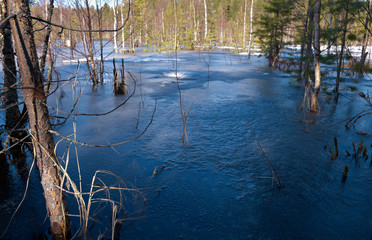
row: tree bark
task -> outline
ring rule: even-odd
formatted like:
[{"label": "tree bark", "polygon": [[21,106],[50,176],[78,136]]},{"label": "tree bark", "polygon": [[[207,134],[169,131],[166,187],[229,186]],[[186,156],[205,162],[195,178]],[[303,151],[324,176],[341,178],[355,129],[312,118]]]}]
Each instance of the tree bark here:
[{"label": "tree bark", "polygon": [[[124,0],[121,7],[121,25],[124,26],[124,4],[125,6]],[[125,33],[124,29],[125,29],[123,26],[122,33],[122,48],[125,48]]]},{"label": "tree bark", "polygon": [[[327,55],[329,56],[330,55],[331,43],[330,39],[328,40],[328,44]],[[330,13],[329,26],[329,28],[332,28],[332,21],[333,17],[332,13]]]},{"label": "tree bark", "polygon": [[313,90],[311,97],[311,106],[310,110],[314,112],[318,112],[318,95],[320,90],[321,82],[320,61],[320,24],[321,4],[321,0],[316,0],[315,16],[314,29],[314,47],[315,53],[314,57],[315,73],[315,80]]},{"label": "tree bark", "polygon": [[66,239],[70,237],[69,232],[69,219],[67,215],[67,207],[63,192],[59,188],[61,185],[61,179],[58,167],[59,164],[54,152],[54,139],[50,132],[51,128],[49,120],[49,115],[47,107],[45,106],[46,98],[43,87],[43,81],[39,66],[33,33],[33,29],[28,0],[16,0],[11,2],[10,7],[12,13],[22,12],[15,19],[11,20],[11,28],[14,35],[15,46],[20,75],[23,81],[22,85],[25,104],[28,110],[30,129],[34,149],[34,153],[40,173],[42,185],[46,202],[46,206],[51,225],[52,235],[54,239]]},{"label": "tree bark", "polygon": [[[17,84],[17,74],[15,61],[13,49],[13,43],[11,34],[10,23],[8,22],[2,30],[3,40],[2,56],[3,72],[3,78],[5,90],[5,94],[3,95],[4,105],[6,109],[5,124],[5,129],[11,130],[17,127],[19,123],[21,115],[17,104],[18,102],[18,96],[16,82]],[[0,0],[1,8],[1,19],[7,18],[8,14],[7,0]]]},{"label": "tree bark", "polygon": [[[41,74],[44,74],[45,66],[46,62],[46,58],[49,47],[49,43],[50,37],[52,31],[51,24],[48,24],[47,27],[47,31],[44,39],[44,43],[40,60],[40,64]],[[47,21],[50,22],[51,22],[53,14],[54,4],[54,0],[50,0],[50,4],[48,8],[46,5],[47,11]]]},{"label": "tree bark", "polygon": [[194,41],[197,42],[198,36],[198,29],[196,17],[196,13],[195,4],[194,6],[195,2],[192,3],[193,9],[193,21],[194,25],[193,23],[194,33]]},{"label": "tree bark", "polygon": [[345,8],[345,16],[343,34],[342,40],[341,51],[339,57],[338,67],[337,68],[337,72],[336,85],[334,90],[336,93],[335,100],[336,104],[338,102],[339,94],[339,88],[340,78],[342,67],[343,55],[346,41],[346,37],[348,21],[349,6],[349,2],[347,0]]},{"label": "tree bark", "polygon": [[366,51],[368,44],[369,36],[368,31],[368,27],[370,20],[370,14],[369,16],[370,8],[370,0],[368,0],[367,5],[367,10],[368,12],[366,18],[365,28],[365,32],[363,36],[362,44],[362,48],[360,64],[363,66],[364,66],[365,62],[367,56]]},{"label": "tree bark", "polygon": [[302,74],[303,80],[306,87],[309,83],[308,76],[309,76],[310,66],[312,64],[310,64],[312,57],[313,54],[312,51],[314,23],[314,4],[313,0],[309,0],[308,5],[308,17],[307,36],[307,42],[306,59],[305,66],[304,70]]},{"label": "tree bark", "polygon": [[[117,29],[118,23],[118,4],[117,0],[114,0],[114,10],[113,8],[114,14],[114,29]],[[117,33],[118,32],[114,31],[114,52],[117,53],[118,53],[118,48],[117,37]]]},{"label": "tree bark", "polygon": [[[94,58],[93,47],[93,37],[92,32],[88,32],[88,51],[90,66],[91,70],[91,74],[93,85],[97,85],[98,83],[97,69],[96,66]],[[93,29],[92,25],[92,21],[90,11],[90,6],[88,0],[85,0],[85,2],[87,10],[87,20],[88,30],[92,30]]]},{"label": "tree bark", "polygon": [[206,0],[204,0],[204,16],[205,20],[204,18],[205,24],[205,32],[204,41],[206,41],[208,36],[208,22],[207,9],[207,5]]},{"label": "tree bark", "polygon": [[253,10],[254,0],[252,0],[251,4],[250,13],[250,32],[249,39],[248,54],[248,58],[250,58],[251,52],[252,43],[253,27]]},{"label": "tree bark", "polygon": [[247,5],[247,0],[245,0],[244,5],[244,10],[243,25],[243,44],[245,50],[246,47],[246,21]]},{"label": "tree bark", "polygon": [[[100,58],[99,69],[100,81],[102,85],[104,81],[103,79],[104,69],[104,65],[103,48],[103,38],[102,34],[104,34],[100,31],[99,34],[100,52]],[[98,22],[99,30],[103,30],[102,29],[102,17],[103,15],[102,10],[101,1],[99,1],[100,3],[100,7],[99,9],[98,4],[96,5],[98,18]]]},{"label": "tree bark", "polygon": [[174,23],[175,21],[174,30],[174,48],[176,52],[177,50],[177,9],[176,0],[174,0]]}]

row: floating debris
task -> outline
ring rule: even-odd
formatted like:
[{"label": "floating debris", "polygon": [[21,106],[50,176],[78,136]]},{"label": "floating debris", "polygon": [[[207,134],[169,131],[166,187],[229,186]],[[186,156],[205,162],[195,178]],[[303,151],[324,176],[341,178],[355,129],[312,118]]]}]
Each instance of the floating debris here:
[{"label": "floating debris", "polygon": [[368,135],[368,133],[363,131],[357,131],[356,133],[359,135]]},{"label": "floating debris", "polygon": [[163,170],[165,167],[166,166],[157,166],[154,168],[153,175],[153,176],[157,176],[160,175],[160,174]]}]

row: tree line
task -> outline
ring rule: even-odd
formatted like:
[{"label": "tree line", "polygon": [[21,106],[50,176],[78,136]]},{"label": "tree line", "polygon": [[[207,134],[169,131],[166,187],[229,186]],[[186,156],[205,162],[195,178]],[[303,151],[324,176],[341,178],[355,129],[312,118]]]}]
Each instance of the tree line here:
[{"label": "tree line", "polygon": [[[297,73],[298,79],[303,81],[305,89],[305,106],[311,111],[318,111],[318,96],[321,84],[321,76],[320,63],[322,62],[335,65],[337,74],[334,89],[336,103],[338,101],[341,72],[345,70],[345,65],[354,73],[360,76],[370,71],[370,66],[367,60],[367,49],[371,32],[371,14],[370,10],[371,0],[268,0],[262,2],[260,14],[257,23],[256,37],[263,53],[268,57],[272,67],[280,68],[291,60]],[[288,45],[299,46],[299,58],[292,60],[284,56]],[[361,49],[359,57],[352,53],[351,46],[359,46]]]}]

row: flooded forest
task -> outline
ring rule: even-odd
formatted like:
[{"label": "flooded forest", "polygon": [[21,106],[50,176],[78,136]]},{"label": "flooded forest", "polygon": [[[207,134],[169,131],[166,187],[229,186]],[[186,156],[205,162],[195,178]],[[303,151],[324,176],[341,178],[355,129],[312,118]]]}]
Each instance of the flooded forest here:
[{"label": "flooded forest", "polygon": [[372,239],[372,103],[370,93],[372,86],[372,25],[371,0],[43,0],[0,0],[0,108],[0,239],[256,239]]}]

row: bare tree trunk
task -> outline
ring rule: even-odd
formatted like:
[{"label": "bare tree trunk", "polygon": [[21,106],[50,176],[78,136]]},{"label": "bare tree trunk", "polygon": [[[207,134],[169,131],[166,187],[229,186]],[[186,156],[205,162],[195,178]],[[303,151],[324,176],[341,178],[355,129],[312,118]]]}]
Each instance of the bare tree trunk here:
[{"label": "bare tree trunk", "polygon": [[313,56],[312,49],[313,40],[314,16],[314,2],[313,0],[309,0],[308,3],[308,16],[307,35],[307,42],[306,59],[305,66],[304,70],[302,74],[303,80],[306,86],[309,84],[309,80],[308,78],[311,64],[310,63]]},{"label": "bare tree trunk", "polygon": [[[93,43],[94,45],[93,39],[92,32],[88,32],[88,52],[91,70],[91,75],[93,83],[93,85],[99,84],[98,83],[97,70],[94,58],[93,47]],[[87,19],[88,29],[90,30],[94,29],[92,27],[92,21],[90,12],[90,8],[88,0],[85,0],[85,2],[87,10]]]},{"label": "bare tree trunk", "polygon": [[[124,1],[123,1],[121,9],[121,25],[124,26],[124,5]],[[122,29],[122,48],[125,48],[125,34],[124,27]]]},{"label": "bare tree trunk", "polygon": [[244,10],[243,25],[243,44],[245,50],[246,48],[246,22],[247,6],[247,0],[245,0],[244,5]]},{"label": "bare tree trunk", "polygon": [[[307,16],[304,22],[303,36],[304,38],[301,42],[300,63],[299,61],[299,78],[303,78],[302,74],[303,72],[303,62],[305,51],[305,40],[307,37],[308,27],[308,16]],[[305,83],[304,84],[305,86]]]},{"label": "bare tree trunk", "polygon": [[[62,2],[61,0],[59,3],[59,24],[63,26],[64,22],[63,24],[63,11],[62,13],[63,9]],[[61,35],[61,40],[64,47],[65,44],[65,31],[63,31]]]},{"label": "bare tree trunk", "polygon": [[249,41],[248,54],[248,58],[250,58],[251,53],[252,43],[253,27],[253,12],[254,0],[252,0],[251,4],[250,15],[250,30]]},{"label": "bare tree trunk", "polygon": [[[116,30],[118,25],[118,4],[117,0],[114,0],[114,10],[113,8],[114,14],[114,29]],[[118,53],[118,49],[117,36],[118,35],[117,31],[115,31],[114,32],[114,52],[117,53]]]},{"label": "bare tree trunk", "polygon": [[[46,35],[45,36],[43,45],[42,54],[40,58],[40,67],[42,75],[44,74],[45,69],[46,59],[49,47],[49,42],[52,30],[51,25],[52,24],[48,24],[47,27]],[[54,5],[54,0],[50,0],[50,3],[48,8],[47,9],[47,21],[50,22],[51,22],[53,13]]]},{"label": "bare tree trunk", "polygon": [[[367,5],[367,13],[365,25],[365,32],[363,36],[362,44],[362,48],[360,64],[363,66],[364,66],[366,58],[368,54],[368,52],[366,55],[366,51],[368,44],[369,36],[368,31],[368,27],[370,20],[370,14],[369,16],[370,10],[370,6],[371,2],[372,1],[368,0]],[[361,74],[363,74],[362,72]]]},{"label": "bare tree trunk", "polygon": [[196,18],[196,11],[195,6],[193,1],[192,7],[193,5],[193,19],[194,27],[193,25],[194,29],[194,41],[197,42],[198,32],[198,28]]},{"label": "bare tree trunk", "polygon": [[[115,57],[113,60],[113,67],[114,85],[114,93],[117,95],[124,94],[125,92],[124,87],[125,87],[124,83],[124,79],[123,74],[124,74],[124,70],[123,69],[122,76],[122,81],[119,83],[118,75],[115,62]],[[124,68],[124,64],[122,59],[122,68]]]},{"label": "bare tree trunk", "polygon": [[164,42],[165,31],[164,18],[164,9],[162,9],[161,12],[161,17],[162,21],[161,19],[162,25],[162,31],[161,38],[161,42]]},{"label": "bare tree trunk", "polygon": [[339,92],[339,86],[340,78],[342,67],[343,55],[346,41],[346,37],[348,21],[349,6],[349,2],[347,0],[345,8],[345,16],[343,34],[342,40],[341,51],[339,57],[339,61],[337,69],[337,73],[336,84],[334,91],[336,92],[335,100],[336,104],[338,102]]},{"label": "bare tree trunk", "polygon": [[[103,83],[104,64],[103,51],[103,47],[102,32],[100,31],[99,33],[100,51],[100,61],[99,68],[100,82]],[[103,30],[102,29],[102,14],[101,1],[99,1],[100,5],[100,8],[99,8],[97,3],[96,9],[97,7],[98,18],[98,22],[99,30]]]},{"label": "bare tree trunk", "polygon": [[[13,49],[13,45],[10,26],[9,21],[2,30],[3,42],[2,54],[3,74],[4,87],[6,92],[3,96],[4,105],[6,109],[5,124],[5,128],[9,130],[16,128],[19,123],[21,115],[17,104],[18,102],[18,96],[16,82],[17,84],[17,74]],[[0,0],[1,8],[1,20],[8,16],[8,9],[6,0]]]},{"label": "bare tree trunk", "polygon": [[[134,26],[133,27],[134,21],[134,12],[133,8],[131,8],[130,19],[131,20],[129,35],[130,33],[130,43],[132,47],[133,51],[135,46],[135,45],[133,37],[134,36],[133,32]],[[163,23],[164,25],[164,20]]]},{"label": "bare tree trunk", "polygon": [[314,57],[315,71],[315,79],[313,91],[311,97],[311,105],[310,110],[316,112],[318,111],[318,95],[320,90],[321,82],[320,61],[320,24],[321,4],[321,0],[316,0],[315,16],[314,29],[314,45],[315,53]]},{"label": "bare tree trunk", "polygon": [[[327,55],[329,56],[330,55],[331,43],[330,39],[328,40],[328,44]],[[332,13],[330,13],[329,28],[332,28],[332,21],[333,17]]]},{"label": "bare tree trunk", "polygon": [[177,9],[176,0],[174,0],[174,20],[175,24],[174,29],[174,48],[176,52],[177,50]]},{"label": "bare tree trunk", "polygon": [[207,9],[207,5],[206,0],[204,0],[204,16],[205,26],[205,30],[204,41],[206,41],[208,36],[208,22]]},{"label": "bare tree trunk", "polygon": [[51,230],[54,239],[67,239],[70,237],[69,230],[69,219],[67,215],[67,207],[63,192],[59,188],[61,185],[61,179],[58,167],[59,164],[54,152],[54,140],[52,134],[49,132],[51,129],[48,110],[45,104],[46,98],[43,87],[42,77],[39,66],[33,33],[33,29],[28,0],[15,0],[10,4],[11,13],[21,12],[16,19],[11,20],[11,28],[14,35],[15,46],[20,74],[23,81],[22,85],[25,104],[28,110],[30,129],[34,150],[34,154],[40,171],[41,181],[45,196],[48,214],[51,224]]},{"label": "bare tree trunk", "polygon": [[[69,31],[69,35],[70,47],[70,59],[73,59],[74,58],[74,54],[75,44],[73,40],[72,31]],[[71,22],[70,25],[71,27]]]}]

